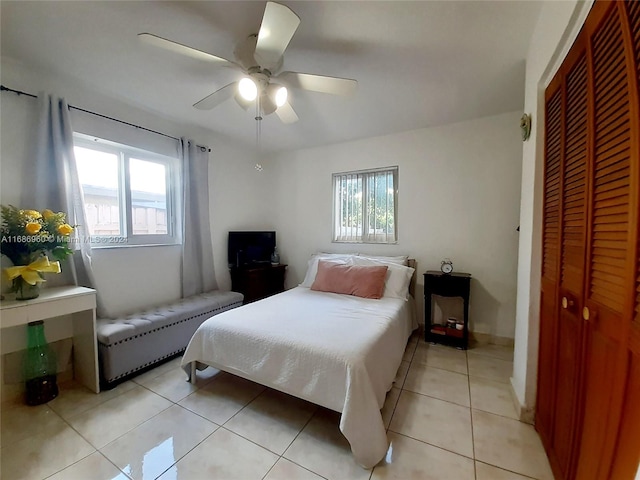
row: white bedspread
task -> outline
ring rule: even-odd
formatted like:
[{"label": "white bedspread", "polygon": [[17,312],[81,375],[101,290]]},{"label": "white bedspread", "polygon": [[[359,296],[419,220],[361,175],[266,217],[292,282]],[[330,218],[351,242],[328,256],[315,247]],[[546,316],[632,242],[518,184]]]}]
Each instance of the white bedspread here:
[{"label": "white bedspread", "polygon": [[415,325],[412,302],[393,298],[371,299],[314,291],[300,287],[214,316],[200,326],[189,343],[182,361],[183,367],[194,361],[205,363],[342,413],[340,429],[349,442],[356,461],[366,468],[372,467],[384,457],[388,444],[380,410],[400,364],[408,338]]}]

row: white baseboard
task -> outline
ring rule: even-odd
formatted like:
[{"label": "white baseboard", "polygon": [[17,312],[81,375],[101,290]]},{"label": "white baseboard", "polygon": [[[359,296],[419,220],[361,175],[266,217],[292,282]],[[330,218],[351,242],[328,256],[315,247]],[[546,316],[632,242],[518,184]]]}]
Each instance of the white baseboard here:
[{"label": "white baseboard", "polygon": [[513,379],[511,378],[509,383],[512,400],[517,413],[518,417],[521,422],[533,425],[535,417],[535,409],[536,408],[521,404],[515,392],[513,384]]},{"label": "white baseboard", "polygon": [[496,335],[477,332],[470,331],[469,334],[470,341],[470,345],[477,344],[491,344],[514,348],[514,338],[496,336]]}]

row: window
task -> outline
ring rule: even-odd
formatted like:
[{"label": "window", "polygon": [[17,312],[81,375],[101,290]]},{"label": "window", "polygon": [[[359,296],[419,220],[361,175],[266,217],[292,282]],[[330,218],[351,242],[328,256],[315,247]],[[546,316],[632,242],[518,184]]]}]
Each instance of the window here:
[{"label": "window", "polygon": [[395,243],[397,239],[397,203],[398,167],[389,167],[381,169],[368,170],[333,174],[334,209],[333,220],[333,242],[370,243]]},{"label": "window", "polygon": [[178,182],[178,160],[161,155],[108,141],[76,134],[74,138],[74,147],[79,179],[83,192],[88,231],[91,243],[97,245],[179,244],[179,228],[177,224]]}]

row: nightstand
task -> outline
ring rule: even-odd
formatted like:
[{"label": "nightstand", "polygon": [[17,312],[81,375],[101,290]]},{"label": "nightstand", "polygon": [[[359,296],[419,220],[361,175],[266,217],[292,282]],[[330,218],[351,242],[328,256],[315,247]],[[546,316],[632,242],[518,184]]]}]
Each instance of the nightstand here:
[{"label": "nightstand", "polygon": [[[429,342],[445,344],[462,349],[466,349],[468,345],[468,318],[471,274],[465,273],[455,273],[447,274],[437,271],[427,271],[424,275],[425,340]],[[434,324],[432,320],[432,295],[437,295],[447,297],[462,297],[464,304],[464,314],[463,318],[462,329],[447,327],[445,318],[445,325]]]},{"label": "nightstand", "polygon": [[232,291],[238,292],[244,294],[244,304],[250,303],[284,291],[285,272],[287,265],[281,264],[273,266],[269,264],[264,265],[255,265],[231,268]]}]

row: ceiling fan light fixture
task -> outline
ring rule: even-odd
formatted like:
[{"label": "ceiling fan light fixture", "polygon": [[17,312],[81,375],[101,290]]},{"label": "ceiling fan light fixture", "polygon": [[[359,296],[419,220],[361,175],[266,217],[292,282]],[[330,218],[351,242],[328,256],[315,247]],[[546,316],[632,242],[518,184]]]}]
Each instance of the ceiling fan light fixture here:
[{"label": "ceiling fan light fixture", "polygon": [[251,101],[255,100],[257,96],[258,91],[256,83],[252,79],[248,77],[243,77],[240,81],[238,85],[238,90],[240,95],[244,100]]},{"label": "ceiling fan light fixture", "polygon": [[238,88],[236,88],[236,93],[235,91],[234,97],[235,101],[240,105],[240,107],[244,109],[245,111],[249,109],[250,106],[254,103],[253,101],[245,100],[242,96],[238,90]]},{"label": "ceiling fan light fixture", "polygon": [[288,95],[288,91],[286,87],[282,86],[279,86],[276,91],[275,98],[275,102],[277,106],[277,107],[281,107],[283,105],[287,102]]},{"label": "ceiling fan light fixture", "polygon": [[273,110],[280,107],[286,103],[288,96],[288,92],[287,88],[279,84],[273,83],[268,85],[265,93],[268,98],[267,103],[273,105]]}]

